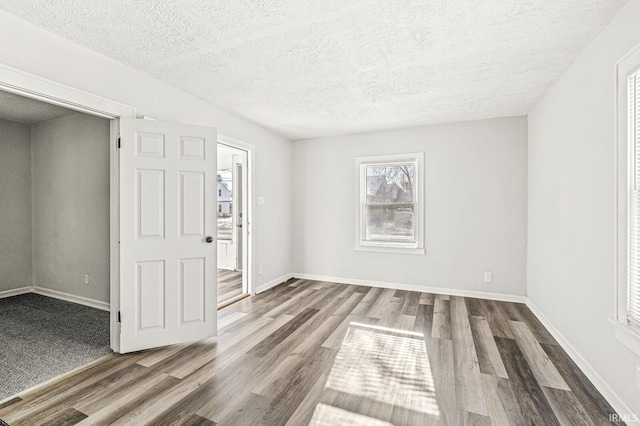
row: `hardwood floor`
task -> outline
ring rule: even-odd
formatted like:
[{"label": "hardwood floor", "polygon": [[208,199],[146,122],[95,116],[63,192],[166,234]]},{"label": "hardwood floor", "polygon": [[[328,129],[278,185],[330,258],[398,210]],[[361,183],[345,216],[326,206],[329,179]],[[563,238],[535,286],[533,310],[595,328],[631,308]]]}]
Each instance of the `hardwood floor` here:
[{"label": "hardwood floor", "polygon": [[242,271],[238,271],[219,269],[217,270],[218,286],[218,306],[221,307],[227,305],[232,301],[243,295],[242,290]]},{"label": "hardwood floor", "polygon": [[459,297],[298,280],[242,301],[219,312],[220,336],[205,341],[126,355],[112,355],[97,364],[0,405],[0,417],[14,426],[47,424],[252,425],[434,425],[438,424],[457,425],[595,425],[610,424],[608,416],[615,412],[537,320],[525,305]]}]

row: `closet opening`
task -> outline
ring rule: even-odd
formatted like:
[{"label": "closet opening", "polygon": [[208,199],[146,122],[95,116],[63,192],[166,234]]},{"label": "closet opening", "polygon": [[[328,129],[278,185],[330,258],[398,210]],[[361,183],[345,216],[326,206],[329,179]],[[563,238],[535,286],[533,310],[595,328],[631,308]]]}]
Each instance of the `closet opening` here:
[{"label": "closet opening", "polygon": [[0,343],[2,347],[0,401],[111,353],[110,342],[110,120],[83,113],[0,90],[0,236]]}]

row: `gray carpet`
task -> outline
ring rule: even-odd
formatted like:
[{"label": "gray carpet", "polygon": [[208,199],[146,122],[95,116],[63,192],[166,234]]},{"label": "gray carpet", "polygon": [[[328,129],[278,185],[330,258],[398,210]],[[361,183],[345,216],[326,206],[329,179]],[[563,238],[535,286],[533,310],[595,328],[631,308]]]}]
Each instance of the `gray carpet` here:
[{"label": "gray carpet", "polygon": [[110,353],[109,343],[109,312],[108,312],[31,293],[12,297],[0,299],[0,401],[36,385],[88,363]]}]

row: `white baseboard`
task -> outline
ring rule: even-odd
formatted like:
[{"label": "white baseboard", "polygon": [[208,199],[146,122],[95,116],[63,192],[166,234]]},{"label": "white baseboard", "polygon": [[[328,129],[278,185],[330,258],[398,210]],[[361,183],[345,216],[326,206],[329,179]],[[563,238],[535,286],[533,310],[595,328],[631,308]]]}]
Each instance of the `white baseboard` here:
[{"label": "white baseboard", "polygon": [[563,349],[609,403],[618,414],[629,415],[633,418],[634,412],[624,401],[602,378],[572,345],[545,316],[542,312],[528,297],[526,303],[529,308],[544,326],[558,342]]},{"label": "white baseboard", "polygon": [[371,281],[367,280],[336,277],[297,273],[293,273],[293,278],[337,283],[344,284],[358,285],[391,289],[420,292],[458,296],[519,303],[525,303],[527,299],[526,296],[513,295],[496,293],[481,292],[443,288],[395,283]]},{"label": "white baseboard", "polygon": [[19,295],[28,293],[32,292],[32,288],[33,287],[29,286],[27,287],[23,287],[15,289],[0,291],[0,298],[4,298]]},{"label": "white baseboard", "polygon": [[289,273],[268,282],[259,286],[254,289],[254,294],[257,294],[263,292],[283,283],[292,278],[293,278],[293,274]]},{"label": "white baseboard", "polygon": [[66,293],[41,287],[34,286],[31,292],[38,294],[50,297],[75,303],[106,311],[110,311],[110,304],[108,303],[80,296],[73,295]]}]

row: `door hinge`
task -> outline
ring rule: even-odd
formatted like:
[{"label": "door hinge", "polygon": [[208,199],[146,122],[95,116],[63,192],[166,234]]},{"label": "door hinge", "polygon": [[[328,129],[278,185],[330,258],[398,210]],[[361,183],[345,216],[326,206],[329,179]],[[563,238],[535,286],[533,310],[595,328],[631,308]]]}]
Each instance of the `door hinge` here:
[{"label": "door hinge", "polygon": [[119,310],[117,313],[117,322],[120,323],[121,323],[121,313]]},{"label": "door hinge", "polygon": [[122,138],[118,137],[117,144],[117,148],[120,149],[121,147],[121,139]]}]

